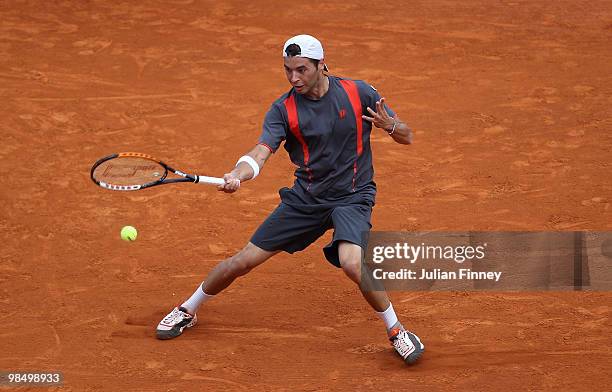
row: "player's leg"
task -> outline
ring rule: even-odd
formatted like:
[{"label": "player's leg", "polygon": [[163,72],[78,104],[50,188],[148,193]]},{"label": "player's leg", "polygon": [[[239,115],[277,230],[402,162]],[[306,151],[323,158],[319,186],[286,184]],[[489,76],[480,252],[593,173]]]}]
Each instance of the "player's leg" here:
[{"label": "player's leg", "polygon": [[362,275],[362,269],[363,253],[367,247],[367,233],[371,227],[370,220],[371,208],[361,205],[336,207],[331,215],[334,228],[334,236],[331,244],[325,248],[326,258],[333,264],[342,268],[346,275],[357,284],[363,296],[385,324],[389,338],[398,354],[409,364],[416,362],[424,352],[424,346],[418,337],[413,333],[406,330],[399,321],[383,287],[376,287],[367,273]]},{"label": "player's leg", "polygon": [[[206,294],[213,296],[219,293],[227,287],[237,278],[246,274],[256,267],[261,264],[280,251],[266,251],[249,242],[244,248],[235,255],[217,264],[209,274],[202,285],[206,290]],[[187,307],[191,312],[198,310]]]},{"label": "player's leg", "polygon": [[179,306],[174,308],[157,326],[157,337],[160,339],[170,339],[181,335],[185,328],[189,328],[196,324],[197,320],[196,312],[202,304],[213,297],[227,287],[237,278],[246,274],[254,268],[267,260],[280,251],[266,251],[249,242],[244,248],[235,255],[217,264],[208,275],[205,280],[195,291],[189,299]]},{"label": "player's leg", "polygon": [[388,336],[392,344],[396,351],[406,363],[411,364],[417,361],[424,351],[424,346],[417,335],[406,330],[400,322],[388,298],[386,291],[382,290],[373,290],[374,285],[367,281],[369,274],[362,274],[363,250],[361,246],[347,241],[338,241],[338,256],[340,265],[346,275],[357,284],[363,296],[385,324]]},{"label": "player's leg", "polygon": [[[345,241],[338,241],[338,247],[339,261],[344,273],[354,282],[358,285],[364,298],[375,311],[382,312],[389,308],[390,303],[386,291],[382,290],[370,290],[371,285],[362,280],[361,271],[361,267],[363,256],[363,251],[360,245]],[[392,324],[389,329],[393,326]]]},{"label": "player's leg", "polygon": [[250,242],[237,254],[217,264],[199,287],[195,291],[182,305],[177,307],[160,322],[157,329],[157,337],[161,339],[169,339],[179,336],[184,329],[195,325],[197,319],[196,312],[200,306],[227,287],[237,278],[244,275],[280,251],[291,253],[304,249],[322,235],[327,230],[325,214],[320,212],[304,212],[285,204],[281,203],[275,210],[260,226],[252,237]]}]

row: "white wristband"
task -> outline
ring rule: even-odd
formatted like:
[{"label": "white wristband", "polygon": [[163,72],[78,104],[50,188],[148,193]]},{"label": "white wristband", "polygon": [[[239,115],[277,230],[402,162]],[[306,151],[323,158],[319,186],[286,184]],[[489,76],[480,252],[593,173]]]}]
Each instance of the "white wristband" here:
[{"label": "white wristband", "polygon": [[255,179],[258,175],[260,170],[260,168],[256,161],[251,157],[247,155],[244,155],[237,161],[236,166],[242,162],[244,162],[248,164],[252,169],[254,173],[251,179]]}]

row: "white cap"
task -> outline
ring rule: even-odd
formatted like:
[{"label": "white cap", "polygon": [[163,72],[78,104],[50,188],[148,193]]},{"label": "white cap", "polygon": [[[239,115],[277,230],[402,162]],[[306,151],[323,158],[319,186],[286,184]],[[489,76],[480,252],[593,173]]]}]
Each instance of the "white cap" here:
[{"label": "white cap", "polygon": [[[286,50],[289,45],[295,44],[299,47],[300,51],[295,57],[301,57],[308,58],[316,60],[320,60],[324,59],[324,53],[322,45],[320,41],[314,37],[309,35],[301,34],[303,35],[298,35],[291,38],[286,41],[283,48],[283,57],[288,57]],[[327,72],[327,67],[325,64],[325,69]]]}]

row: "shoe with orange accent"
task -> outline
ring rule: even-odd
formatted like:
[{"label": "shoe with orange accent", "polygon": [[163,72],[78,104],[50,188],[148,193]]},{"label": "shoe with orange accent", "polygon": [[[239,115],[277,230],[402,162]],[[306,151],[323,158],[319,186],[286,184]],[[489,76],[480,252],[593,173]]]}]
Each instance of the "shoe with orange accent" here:
[{"label": "shoe with orange accent", "polygon": [[422,343],[417,335],[402,328],[396,328],[391,331],[389,339],[396,351],[403,359],[408,364],[413,364],[420,358],[425,348],[423,343]]},{"label": "shoe with orange accent", "polygon": [[158,339],[166,340],[180,336],[185,328],[189,328],[193,326],[197,323],[197,315],[191,315],[184,307],[175,307],[158,325],[156,331],[156,335]]}]

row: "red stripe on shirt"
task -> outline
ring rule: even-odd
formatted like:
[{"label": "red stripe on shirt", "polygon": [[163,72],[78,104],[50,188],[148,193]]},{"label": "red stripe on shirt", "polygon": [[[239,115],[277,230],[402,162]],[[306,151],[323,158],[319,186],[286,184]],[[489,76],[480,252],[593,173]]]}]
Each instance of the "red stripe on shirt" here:
[{"label": "red stripe on shirt", "polygon": [[313,175],[312,170],[308,167],[309,159],[309,150],[307,144],[304,139],[299,126],[299,122],[297,108],[295,98],[293,95],[290,95],[284,102],[288,115],[289,127],[291,132],[295,137],[301,145],[303,150],[304,162],[305,169],[308,176],[308,182],[307,190],[311,190],[310,189],[313,179]]},{"label": "red stripe on shirt", "polygon": [[356,83],[351,80],[340,80],[340,82],[347,94],[351,105],[353,109],[355,117],[357,134],[356,140],[357,148],[357,158],[354,163],[353,172],[352,189],[355,190],[355,186],[358,169],[357,160],[363,151],[363,137],[362,108],[358,90]]},{"label": "red stripe on shirt", "polygon": [[270,150],[271,153],[274,153],[274,151],[268,144],[262,142],[258,143],[258,144],[263,146]]},{"label": "red stripe on shirt", "polygon": [[351,80],[340,80],[340,82],[347,94],[355,115],[356,126],[357,132],[357,155],[360,156],[363,150],[363,138],[362,109],[361,102],[357,86],[355,82]]},{"label": "red stripe on shirt", "polygon": [[309,150],[307,145],[300,130],[299,125],[297,109],[294,95],[290,95],[284,102],[288,114],[289,128],[292,133],[296,138],[302,147],[304,158],[304,163],[307,167],[309,160]]}]

